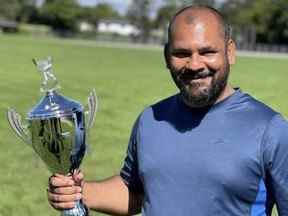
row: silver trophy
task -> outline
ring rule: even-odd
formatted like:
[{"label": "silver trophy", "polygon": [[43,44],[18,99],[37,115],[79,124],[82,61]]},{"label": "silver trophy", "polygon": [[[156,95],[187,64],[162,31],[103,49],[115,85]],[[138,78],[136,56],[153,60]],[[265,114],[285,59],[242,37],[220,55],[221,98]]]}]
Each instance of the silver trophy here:
[{"label": "silver trophy", "polygon": [[[21,116],[15,111],[9,108],[7,112],[8,121],[18,136],[25,142],[29,144],[44,162],[52,173],[71,174],[78,169],[85,154],[87,148],[86,133],[92,126],[94,121],[97,108],[97,98],[94,89],[90,94],[88,98],[88,104],[86,109],[79,103],[61,95],[56,92],[59,87],[57,80],[52,71],[52,60],[50,56],[46,59],[37,61],[32,60],[43,77],[41,88],[44,95],[40,102],[27,114],[25,123],[23,124]],[[69,209],[62,211],[62,216],[88,216],[88,210],[80,200],[73,209]]]}]

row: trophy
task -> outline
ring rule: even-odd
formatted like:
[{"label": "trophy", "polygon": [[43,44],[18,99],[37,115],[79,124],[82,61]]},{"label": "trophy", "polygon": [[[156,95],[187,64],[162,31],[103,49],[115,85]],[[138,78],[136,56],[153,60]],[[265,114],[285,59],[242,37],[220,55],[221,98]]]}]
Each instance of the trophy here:
[{"label": "trophy", "polygon": [[[89,95],[87,107],[84,108],[81,104],[75,101],[61,95],[56,92],[59,87],[58,82],[52,70],[52,59],[49,57],[42,60],[32,60],[41,74],[43,79],[42,81],[41,90],[44,94],[43,98],[40,101],[27,115],[25,124],[22,123],[20,115],[14,110],[9,108],[7,112],[8,121],[13,129],[20,138],[31,146],[44,162],[52,173],[71,174],[79,168],[87,148],[86,133],[92,126],[94,121],[97,108],[97,97],[94,89]],[[76,201],[76,206],[72,209],[62,210],[62,216],[88,216],[88,210],[81,201]]]}]

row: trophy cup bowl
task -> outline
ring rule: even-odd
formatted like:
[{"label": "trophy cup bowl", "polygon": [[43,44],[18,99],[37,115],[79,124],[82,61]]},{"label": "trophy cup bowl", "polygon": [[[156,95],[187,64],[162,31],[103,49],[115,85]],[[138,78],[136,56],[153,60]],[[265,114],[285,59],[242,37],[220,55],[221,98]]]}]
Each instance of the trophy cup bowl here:
[{"label": "trophy cup bowl", "polygon": [[[97,97],[94,89],[90,94],[88,98],[88,104],[86,110],[80,103],[61,95],[56,92],[59,87],[58,82],[52,71],[52,59],[49,57],[40,61],[32,60],[43,77],[41,88],[44,95],[38,104],[31,109],[27,114],[25,123],[23,123],[20,115],[13,109],[9,108],[7,112],[7,117],[11,127],[22,140],[32,146],[34,150],[40,157],[52,173],[59,173],[65,175],[71,174],[78,169],[85,154],[87,148],[86,135],[87,131],[92,127],[95,117],[97,109]],[[72,209],[62,210],[62,216],[88,216],[88,210],[81,201],[76,201],[76,206]]]}]

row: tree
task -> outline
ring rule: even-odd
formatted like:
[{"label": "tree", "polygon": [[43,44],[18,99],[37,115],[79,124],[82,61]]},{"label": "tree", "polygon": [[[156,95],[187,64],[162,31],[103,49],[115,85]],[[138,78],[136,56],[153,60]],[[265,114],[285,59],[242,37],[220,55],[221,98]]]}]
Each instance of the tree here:
[{"label": "tree", "polygon": [[27,16],[28,18],[32,12],[33,13],[36,12],[37,8],[36,7],[36,0],[8,0],[10,1],[4,0],[0,0],[0,6],[1,4],[0,11],[0,17],[3,18],[22,22],[27,20]]},{"label": "tree", "polygon": [[166,5],[172,5],[178,8],[184,7],[190,5],[202,5],[213,6],[211,7],[215,6],[215,0],[165,0]]},{"label": "tree", "polygon": [[115,18],[119,19],[120,17],[120,16],[109,4],[105,3],[100,3],[93,7],[84,7],[83,6],[82,11],[79,17],[92,23],[96,24],[102,19],[106,19]]},{"label": "tree", "polygon": [[20,4],[20,10],[18,11],[17,18],[16,16],[17,21],[22,22],[37,23],[39,18],[39,11],[37,5],[37,0],[18,0],[18,1]]},{"label": "tree", "polygon": [[17,14],[19,13],[20,9],[21,8],[18,0],[8,0],[10,1],[4,0],[0,0],[0,6],[1,4],[0,11],[1,17],[7,19],[12,20],[16,20]]},{"label": "tree", "polygon": [[149,17],[151,8],[152,1],[150,0],[133,0],[130,5],[127,13],[127,17],[130,21],[132,25],[133,24],[139,28],[140,32],[140,36],[139,38],[141,42],[145,43],[148,41],[152,27],[152,23]]},{"label": "tree", "polygon": [[178,9],[176,5],[175,4],[171,4],[169,5],[165,5],[158,9],[155,21],[155,27],[158,28],[165,28],[170,20],[176,12]]},{"label": "tree", "polygon": [[119,14],[111,7],[112,6],[106,3],[100,3],[99,5],[98,3],[94,9],[94,11],[96,15],[98,18],[99,19],[115,18],[119,18]]},{"label": "tree", "polygon": [[52,26],[53,29],[59,31],[72,31],[72,32],[77,30],[77,22],[80,12],[80,7],[76,1],[77,0],[46,0],[41,9],[40,8],[43,23]]},{"label": "tree", "polygon": [[202,5],[206,5],[212,7],[216,6],[215,5],[215,0],[194,0],[190,3]]},{"label": "tree", "polygon": [[222,6],[222,10],[225,15],[236,28],[241,29],[242,35],[247,29],[249,34],[249,29],[255,32],[256,36],[256,41],[262,43],[288,43],[288,0],[256,0],[252,1],[244,0],[231,0],[226,2]]},{"label": "tree", "polygon": [[259,1],[261,0],[256,0],[251,6],[247,13],[249,14],[249,21],[256,26],[257,40],[258,42],[271,43],[288,43],[288,0],[281,0],[275,1],[271,0],[267,0]]}]

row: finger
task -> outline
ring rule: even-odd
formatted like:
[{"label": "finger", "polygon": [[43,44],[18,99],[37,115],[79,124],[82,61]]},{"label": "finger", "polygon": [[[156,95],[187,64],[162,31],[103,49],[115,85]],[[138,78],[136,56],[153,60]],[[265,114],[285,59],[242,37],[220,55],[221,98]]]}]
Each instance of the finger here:
[{"label": "finger", "polygon": [[53,176],[60,177],[65,177],[65,175],[57,173],[54,173]]},{"label": "finger", "polygon": [[79,169],[74,169],[72,173],[72,175],[74,175],[80,173],[82,171]]},{"label": "finger", "polygon": [[62,203],[54,202],[50,202],[51,205],[54,209],[59,210],[71,209],[75,207],[76,203],[74,202],[68,202]]},{"label": "finger", "polygon": [[56,194],[62,194],[64,195],[67,194],[65,195],[80,193],[82,192],[82,188],[79,186],[69,186],[67,187],[56,187],[52,189],[50,188],[48,188],[48,192]]},{"label": "finger", "polygon": [[80,193],[65,195],[61,194],[61,195],[48,192],[48,199],[50,202],[61,203],[70,202],[74,202],[81,199],[82,198],[82,194]]},{"label": "finger", "polygon": [[82,181],[84,177],[83,173],[79,170],[77,171],[74,173],[73,172],[73,176],[72,176],[74,181],[78,183]]},{"label": "finger", "polygon": [[54,174],[49,178],[59,178],[69,180],[70,179],[71,180],[72,179],[73,181],[72,175],[70,173],[66,175],[56,173]]},{"label": "finger", "polygon": [[65,176],[53,176],[49,178],[49,186],[53,187],[51,188],[56,187],[73,186],[75,183],[73,179]]}]

